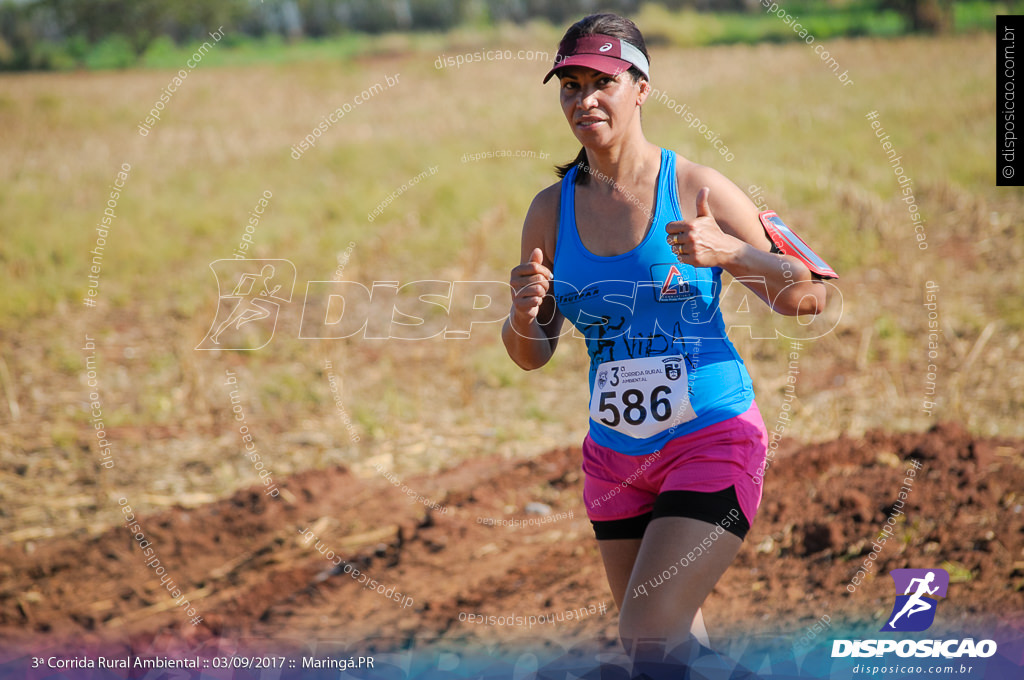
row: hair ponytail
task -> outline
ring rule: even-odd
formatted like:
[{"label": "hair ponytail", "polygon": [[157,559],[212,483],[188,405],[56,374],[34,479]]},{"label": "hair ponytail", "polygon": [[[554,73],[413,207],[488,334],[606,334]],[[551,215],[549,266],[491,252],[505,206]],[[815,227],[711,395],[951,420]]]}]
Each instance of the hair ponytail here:
[{"label": "hair ponytail", "polygon": [[575,159],[562,165],[555,166],[557,177],[564,178],[573,167],[579,167],[575,180],[575,184],[582,184],[586,182],[586,178],[589,176],[590,170],[586,149],[582,147]]}]

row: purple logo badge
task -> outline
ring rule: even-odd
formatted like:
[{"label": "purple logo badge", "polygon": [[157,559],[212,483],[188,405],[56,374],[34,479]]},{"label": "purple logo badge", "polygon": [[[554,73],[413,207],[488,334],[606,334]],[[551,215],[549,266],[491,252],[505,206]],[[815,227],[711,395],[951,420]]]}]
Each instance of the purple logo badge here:
[{"label": "purple logo badge", "polygon": [[949,575],[943,568],[931,569],[897,569],[890,572],[896,591],[896,600],[887,622],[879,631],[893,631],[916,632],[927,630],[933,624],[938,598],[946,597],[949,580]]}]

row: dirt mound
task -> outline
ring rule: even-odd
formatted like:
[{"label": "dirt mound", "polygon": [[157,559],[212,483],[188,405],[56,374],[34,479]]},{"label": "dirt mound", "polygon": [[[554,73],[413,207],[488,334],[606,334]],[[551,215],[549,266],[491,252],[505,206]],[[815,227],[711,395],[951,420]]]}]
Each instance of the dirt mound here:
[{"label": "dirt mound", "polygon": [[[125,513],[114,507],[110,518],[118,523],[94,538],[67,537],[27,544],[7,544],[0,559],[0,637],[14,644],[114,644],[141,648],[230,637],[364,639],[378,635],[397,641],[423,635],[465,640],[497,640],[518,636],[615,639],[616,617],[590,527],[583,509],[579,450],[562,448],[529,460],[479,459],[435,475],[400,479],[384,471],[310,470],[278,483],[282,494],[276,499],[257,487],[201,507],[134,517],[139,527],[128,530]],[[728,571],[705,606],[710,629],[724,633],[780,625],[795,633],[827,614],[833,619],[878,624],[892,603],[891,568],[944,566],[953,578],[940,618],[958,626],[967,616],[998,625],[1011,624],[1009,612],[1024,612],[1024,467],[1021,441],[974,438],[957,425],[941,425],[925,433],[869,433],[864,439],[781,447],[766,472],[763,508],[733,568]]]},{"label": "dirt mound", "polygon": [[831,617],[880,624],[892,606],[893,584],[887,573],[892,569],[944,567],[951,575],[951,587],[941,610],[943,621],[956,622],[969,615],[994,625],[1024,611],[1024,505],[1024,458],[1020,441],[975,438],[956,424],[942,424],[925,433],[896,434],[873,431],[860,440],[843,439],[792,450],[768,468],[763,505],[756,523],[733,569],[726,574],[708,605],[712,609],[749,592],[754,606],[745,610],[748,617],[810,623],[826,612]]}]

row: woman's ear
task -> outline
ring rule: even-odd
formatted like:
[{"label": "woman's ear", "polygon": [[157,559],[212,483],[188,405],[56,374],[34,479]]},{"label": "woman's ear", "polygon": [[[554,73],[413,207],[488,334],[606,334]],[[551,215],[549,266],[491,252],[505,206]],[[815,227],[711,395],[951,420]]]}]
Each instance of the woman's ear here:
[{"label": "woman's ear", "polygon": [[637,105],[642,106],[652,89],[649,81],[645,79],[641,79],[638,84],[639,86],[639,91],[637,97]]}]

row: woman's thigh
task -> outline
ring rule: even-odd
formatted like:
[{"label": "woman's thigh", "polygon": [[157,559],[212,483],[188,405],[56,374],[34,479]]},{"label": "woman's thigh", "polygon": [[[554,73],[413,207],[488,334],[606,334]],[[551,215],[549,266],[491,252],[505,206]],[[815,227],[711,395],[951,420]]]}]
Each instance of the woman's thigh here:
[{"label": "woman's thigh", "polygon": [[641,545],[642,539],[618,539],[600,540],[598,543],[609,585],[617,608],[621,611],[624,595],[632,574],[635,561]]},{"label": "woman's thigh", "polygon": [[624,642],[640,638],[656,638],[663,641],[669,648],[688,640],[694,620],[703,602],[734,559],[743,542],[739,537],[711,523],[687,517],[665,516],[652,520],[644,535],[633,566],[630,579],[624,592],[620,612],[620,633]]}]

